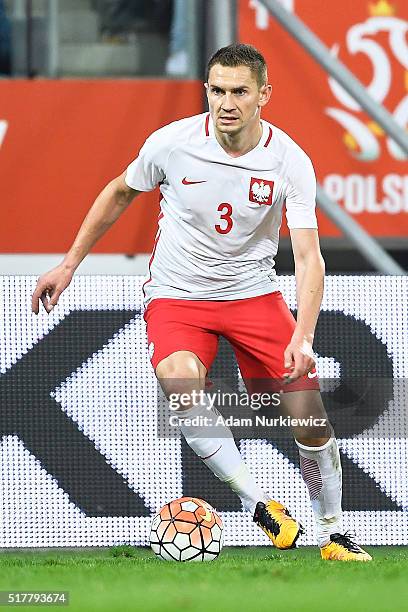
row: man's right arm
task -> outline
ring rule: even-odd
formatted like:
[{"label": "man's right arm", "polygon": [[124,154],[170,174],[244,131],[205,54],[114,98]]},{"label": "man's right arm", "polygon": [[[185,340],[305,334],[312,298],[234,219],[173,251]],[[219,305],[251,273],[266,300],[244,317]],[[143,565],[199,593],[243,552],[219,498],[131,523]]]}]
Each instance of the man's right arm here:
[{"label": "man's right arm", "polygon": [[41,300],[45,309],[49,313],[58,302],[59,296],[69,284],[77,267],[89,252],[94,244],[99,240],[127,208],[139,192],[128,186],[125,181],[126,171],[107,185],[98,196],[90,209],[83,222],[72,246],[61,263],[55,268],[40,277],[32,297],[32,311],[37,315],[39,311],[39,300]]}]

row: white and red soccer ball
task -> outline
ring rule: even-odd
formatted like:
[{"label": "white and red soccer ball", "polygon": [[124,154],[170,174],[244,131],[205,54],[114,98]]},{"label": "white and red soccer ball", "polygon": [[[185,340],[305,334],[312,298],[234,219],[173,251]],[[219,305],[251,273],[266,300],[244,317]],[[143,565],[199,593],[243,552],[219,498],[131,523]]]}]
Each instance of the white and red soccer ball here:
[{"label": "white and red soccer ball", "polygon": [[151,548],[158,557],[164,560],[185,561],[209,561],[217,558],[223,546],[223,527],[222,520],[213,508],[208,503],[201,499],[193,497],[183,497],[167,503],[152,520],[150,539]]}]

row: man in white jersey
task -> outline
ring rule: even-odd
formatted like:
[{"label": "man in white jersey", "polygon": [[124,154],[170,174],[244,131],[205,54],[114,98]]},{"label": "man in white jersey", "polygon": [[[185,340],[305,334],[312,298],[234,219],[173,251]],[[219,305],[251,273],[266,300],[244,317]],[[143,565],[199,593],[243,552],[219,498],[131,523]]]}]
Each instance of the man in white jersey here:
[{"label": "man in white jersey", "polygon": [[[320,251],[315,212],[316,182],[311,160],[287,134],[259,117],[271,94],[264,57],[250,45],[236,44],[218,50],[209,61],[206,85],[209,113],[183,119],[157,130],[146,141],[138,155],[123,174],[109,183],[96,199],[63,263],[40,278],[32,299],[32,310],[38,314],[40,298],[48,313],[54,307],[85,255],[140,192],[150,191],[160,184],[161,204],[159,227],[150,261],[149,276],[143,287],[150,359],[165,394],[204,391],[206,376],[216,355],[219,335],[225,337],[232,346],[249,393],[266,384],[267,391],[281,391],[281,409],[292,418],[309,416],[327,418],[320,396],[312,344],[323,292],[324,264]],[[217,477],[229,484],[277,548],[292,548],[303,529],[284,506],[261,491],[243,461],[228,427],[224,424],[210,435],[195,416],[208,416],[211,407],[204,392],[179,415],[180,428],[188,444]],[[330,426],[323,430],[298,426],[292,429],[299,449],[302,475],[308,487],[315,518],[317,539],[323,559],[368,561],[372,557],[341,532],[341,465],[337,444]],[[279,291],[274,265],[284,202],[294,255],[298,303],[297,322],[292,316]]]}]

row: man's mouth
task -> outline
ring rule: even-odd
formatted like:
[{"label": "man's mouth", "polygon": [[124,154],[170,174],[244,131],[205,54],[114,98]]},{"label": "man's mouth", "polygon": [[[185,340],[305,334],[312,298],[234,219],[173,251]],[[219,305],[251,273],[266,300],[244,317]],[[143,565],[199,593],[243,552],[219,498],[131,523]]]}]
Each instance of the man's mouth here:
[{"label": "man's mouth", "polygon": [[227,124],[232,123],[238,120],[238,117],[230,116],[220,116],[219,118],[221,121],[222,122]]}]

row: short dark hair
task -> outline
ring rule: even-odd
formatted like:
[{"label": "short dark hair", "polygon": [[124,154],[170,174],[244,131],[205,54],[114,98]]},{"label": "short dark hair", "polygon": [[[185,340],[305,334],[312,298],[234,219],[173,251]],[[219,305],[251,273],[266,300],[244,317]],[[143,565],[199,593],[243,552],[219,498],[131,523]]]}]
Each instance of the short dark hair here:
[{"label": "short dark hair", "polygon": [[224,66],[234,67],[243,65],[249,67],[254,76],[255,76],[259,86],[266,84],[267,80],[267,68],[265,60],[263,56],[256,48],[251,45],[240,43],[234,43],[216,51],[209,60],[207,65],[206,80],[208,81],[210,69],[217,64]]}]

